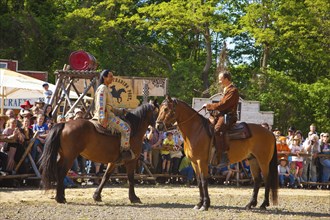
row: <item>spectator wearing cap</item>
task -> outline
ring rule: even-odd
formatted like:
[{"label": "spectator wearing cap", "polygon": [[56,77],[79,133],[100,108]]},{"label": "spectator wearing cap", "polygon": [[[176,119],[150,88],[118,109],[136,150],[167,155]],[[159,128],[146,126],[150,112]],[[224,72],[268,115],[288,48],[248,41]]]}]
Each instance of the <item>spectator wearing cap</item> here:
[{"label": "spectator wearing cap", "polygon": [[44,89],[44,94],[45,104],[52,104],[50,103],[51,97],[53,93],[50,89],[49,91],[49,84],[47,83],[45,83],[42,85]]},{"label": "spectator wearing cap", "polygon": [[38,99],[38,100],[34,102],[34,105],[31,109],[33,115],[43,114],[43,111],[45,104],[42,100],[43,99]]},{"label": "spectator wearing cap", "polygon": [[293,139],[295,135],[295,128],[291,126],[288,128],[286,139],[287,144],[289,147],[291,143],[292,144],[293,143]]}]

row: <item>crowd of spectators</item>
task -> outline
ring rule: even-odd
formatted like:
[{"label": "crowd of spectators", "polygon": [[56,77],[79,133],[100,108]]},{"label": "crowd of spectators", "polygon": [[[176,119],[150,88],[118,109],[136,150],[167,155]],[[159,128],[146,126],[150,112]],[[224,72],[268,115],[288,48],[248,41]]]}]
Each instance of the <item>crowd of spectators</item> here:
[{"label": "crowd of spectators", "polygon": [[[34,143],[30,152],[33,160],[36,164],[42,153],[43,148],[48,132],[55,123],[60,123],[83,118],[84,113],[81,109],[76,108],[73,113],[68,113],[65,118],[63,115],[58,115],[55,122],[52,116],[52,106],[39,100],[32,105],[27,101],[22,104],[18,115],[11,109],[7,110],[5,115],[0,115],[0,129],[2,141],[6,139],[12,141],[5,141],[0,143],[0,167],[1,175],[5,175],[27,173],[34,173],[28,157],[17,171],[15,167],[21,158],[29,142],[34,137]],[[315,125],[311,124],[309,132],[305,138],[301,131],[290,127],[285,135],[277,129],[272,130],[276,138],[278,155],[278,162],[279,182],[281,187],[300,188],[307,182],[328,182],[330,175],[330,157],[325,156],[330,154],[329,139],[329,134],[324,132],[319,135],[316,131]],[[184,155],[183,146],[184,142],[180,131],[176,129],[165,132],[160,132],[153,127],[149,126],[142,143],[141,159],[137,170],[141,174],[146,173],[144,163],[151,172],[155,174],[163,174],[172,178],[168,182],[174,182],[191,184],[194,179],[194,172],[190,160]],[[215,167],[210,167],[210,177],[221,176],[225,179],[220,183],[227,185],[235,178],[237,173],[242,178],[252,178],[249,169],[248,159],[241,162],[219,169]],[[69,172],[69,176],[73,176],[89,174],[102,175],[105,165],[92,162],[80,156],[74,162],[72,168]],[[71,180],[65,179],[69,187],[75,185]],[[265,123],[261,125],[267,129],[269,129]],[[177,176],[183,176],[186,178],[180,178]]]},{"label": "crowd of spectators", "polygon": [[[293,127],[289,127],[286,134],[282,134],[276,127],[273,131],[276,138],[279,161],[278,169],[280,186],[282,187],[299,188],[303,187],[307,183],[313,183],[317,182],[328,183],[330,175],[330,156],[329,133],[323,132],[319,135],[314,124],[310,124],[309,131],[305,138],[301,131],[297,130]],[[316,188],[315,184],[310,187],[312,188]],[[328,187],[324,185],[321,187]]]}]

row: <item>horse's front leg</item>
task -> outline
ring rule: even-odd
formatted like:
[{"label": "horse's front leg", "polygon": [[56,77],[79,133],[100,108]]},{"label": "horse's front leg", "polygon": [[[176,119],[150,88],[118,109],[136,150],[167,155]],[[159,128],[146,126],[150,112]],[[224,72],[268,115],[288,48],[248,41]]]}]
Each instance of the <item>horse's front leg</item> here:
[{"label": "horse's front leg", "polygon": [[98,187],[95,191],[93,195],[93,198],[95,202],[101,202],[102,200],[101,194],[104,186],[106,182],[107,181],[108,181],[112,172],[116,166],[115,163],[108,163],[106,171],[103,176],[101,182]]},{"label": "horse's front leg", "polygon": [[201,177],[200,175],[196,175],[198,188],[199,188],[199,198],[200,196],[198,204],[194,206],[195,211],[196,210],[200,210],[203,205],[204,201],[204,195],[203,188],[202,184]]},{"label": "horse's front leg", "polygon": [[135,191],[134,184],[135,186],[134,176],[135,170],[136,160],[131,160],[133,161],[130,161],[125,164],[126,168],[127,174],[129,185],[129,199],[131,203],[141,203],[141,202],[140,198],[136,196]]},{"label": "horse's front leg", "polygon": [[210,206],[210,200],[208,190],[208,181],[206,175],[205,177],[203,173],[199,176],[201,176],[201,182],[203,193],[203,204],[201,208],[198,210],[203,211],[207,211]]}]

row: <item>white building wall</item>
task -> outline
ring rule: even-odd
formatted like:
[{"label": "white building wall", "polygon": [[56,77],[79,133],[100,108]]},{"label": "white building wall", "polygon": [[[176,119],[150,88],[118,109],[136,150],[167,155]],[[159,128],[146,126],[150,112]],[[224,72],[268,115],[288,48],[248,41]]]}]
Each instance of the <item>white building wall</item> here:
[{"label": "white building wall", "polygon": [[[272,127],[274,119],[274,113],[271,111],[260,111],[260,103],[257,101],[247,101],[240,98],[239,102],[241,107],[240,112],[237,113],[241,116],[239,122],[243,122],[260,124],[264,122],[266,122]],[[218,102],[222,96],[221,94],[217,94],[209,98],[193,98],[192,103],[192,107],[197,111],[199,111],[205,103],[211,103]],[[205,117],[209,117],[210,116],[203,111],[199,113],[201,114]]]}]

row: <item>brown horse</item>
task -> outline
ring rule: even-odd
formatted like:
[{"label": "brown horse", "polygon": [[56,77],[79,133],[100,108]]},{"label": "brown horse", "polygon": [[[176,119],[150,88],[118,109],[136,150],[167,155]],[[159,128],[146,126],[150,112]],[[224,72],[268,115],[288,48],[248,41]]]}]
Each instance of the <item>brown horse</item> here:
[{"label": "brown horse", "polygon": [[[101,194],[104,184],[109,178],[120,156],[120,136],[116,135],[108,136],[97,132],[93,124],[87,120],[81,119],[69,122],[56,124],[47,136],[43,154],[41,158],[42,179],[45,189],[50,189],[53,183],[56,183],[56,196],[55,198],[58,203],[66,203],[63,181],[68,171],[72,166],[74,160],[79,154],[92,161],[103,163],[108,163],[108,167],[102,179],[101,183],[93,195],[94,201],[101,201]],[[136,155],[136,159],[125,163],[129,184],[129,198],[132,203],[142,202],[135,194],[134,185],[134,172],[136,165],[136,160],[140,154],[142,149],[142,141],[149,124],[154,125],[158,112],[158,108],[155,102],[154,105],[150,104],[144,104],[126,115],[126,119],[130,123],[132,132],[130,140],[131,148]],[[60,157],[58,158],[58,153]]]},{"label": "brown horse", "polygon": [[[208,192],[208,181],[207,183],[208,174],[209,154],[212,141],[212,137],[208,131],[210,122],[184,102],[167,97],[160,106],[159,114],[156,123],[156,128],[160,130],[165,130],[176,122],[184,138],[184,150],[187,157],[191,159],[192,165],[195,171],[200,194],[200,201],[193,209],[208,210],[210,204],[210,200]],[[251,200],[246,206],[247,210],[257,205],[257,197],[263,175],[265,187],[265,194],[264,201],[259,208],[264,209],[269,205],[269,192],[271,188],[272,201],[275,206],[277,202],[278,176],[277,165],[277,154],[274,135],[269,131],[256,124],[248,124],[252,137],[242,140],[231,140],[228,155],[231,164],[248,158],[252,175],[254,179],[254,188]]]}]

